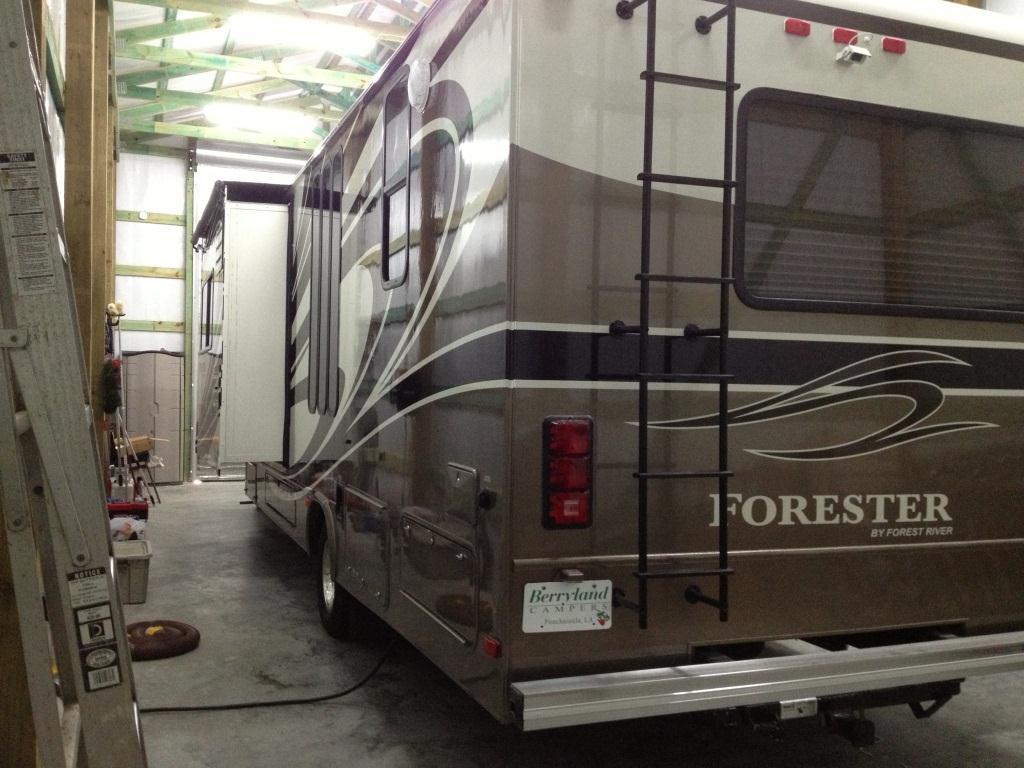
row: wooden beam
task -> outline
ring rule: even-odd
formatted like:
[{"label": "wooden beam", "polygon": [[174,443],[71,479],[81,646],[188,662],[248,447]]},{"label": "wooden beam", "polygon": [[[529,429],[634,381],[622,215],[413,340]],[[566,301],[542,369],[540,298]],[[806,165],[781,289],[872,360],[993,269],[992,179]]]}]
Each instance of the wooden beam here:
[{"label": "wooden beam", "polygon": [[405,19],[415,24],[422,18],[422,14],[409,8],[396,0],[373,0],[374,3],[380,7],[388,10],[400,17]]},{"label": "wooden beam", "polygon": [[45,68],[47,80],[53,97],[55,106],[59,117],[63,123],[65,111],[65,78],[58,56],[58,52],[52,27],[47,16],[46,23]]},{"label": "wooden beam", "polygon": [[193,464],[195,437],[193,430],[193,362],[194,356],[193,345],[194,329],[193,324],[195,285],[194,274],[195,255],[193,247],[195,174],[197,167],[197,141],[190,138],[186,160],[185,197],[185,232],[183,252],[184,276],[183,374],[184,382],[182,393],[180,416],[180,426],[182,437],[180,444],[180,457],[184,480],[194,479]]},{"label": "wooden beam", "polygon": [[184,20],[178,20],[122,29],[116,33],[115,44],[116,48],[154,40],[161,40],[189,33],[220,28],[228,22],[225,16],[211,15]]},{"label": "wooden beam", "polygon": [[68,0],[66,8],[67,32],[66,60],[67,64],[65,132],[65,226],[77,315],[85,360],[92,361],[91,317],[92,313],[93,181],[93,61],[95,37],[95,0]]},{"label": "wooden beam", "polygon": [[[156,69],[136,70],[117,74],[118,89],[120,92],[123,84],[139,85],[158,81],[163,77],[180,77],[214,71],[210,67],[187,65],[171,65]],[[308,47],[261,46],[247,49],[236,53],[252,58],[269,59],[279,59],[308,52]]]},{"label": "wooden beam", "polygon": [[116,298],[115,288],[116,284],[114,267],[116,260],[116,220],[113,214],[116,206],[116,159],[118,150],[117,121],[117,106],[108,102],[108,123],[110,127],[108,134],[109,141],[106,156],[107,195],[106,206],[108,213],[105,230],[106,234],[106,252],[108,259],[107,272],[107,295]]},{"label": "wooden beam", "polygon": [[129,121],[120,123],[122,130],[132,132],[173,135],[199,139],[204,139],[287,148],[292,149],[313,150],[320,144],[320,138],[303,138],[265,134],[233,129],[177,123]]},{"label": "wooden beam", "polygon": [[371,33],[381,40],[400,42],[407,36],[410,27],[371,21],[353,16],[340,16],[308,10],[298,7],[298,3],[283,5],[270,5],[251,3],[246,0],[130,0],[131,3],[157,7],[200,12],[223,16],[235,15],[240,13],[257,14],[292,20],[300,19],[336,27],[360,29]]},{"label": "wooden beam", "polygon": [[145,266],[122,264],[115,264],[115,274],[118,276],[171,279],[182,279],[184,276],[184,268],[170,268]]},{"label": "wooden beam", "polygon": [[341,87],[364,88],[373,80],[370,75],[322,69],[305,65],[246,58],[239,56],[199,52],[173,48],[164,48],[146,45],[130,45],[118,50],[118,57],[150,61],[174,65],[237,72],[265,77],[272,77]]},{"label": "wooden beam", "polygon": [[[139,223],[166,224],[171,225],[184,225],[185,221],[184,215],[180,214],[173,214],[143,211],[134,211],[118,209],[115,214],[115,220]],[[173,156],[179,158],[184,156],[184,151],[181,151]]]},{"label": "wooden beam", "polygon": [[343,115],[339,109],[332,114],[322,110],[306,108],[254,99],[246,99],[202,93],[198,93],[133,86],[127,86],[122,89],[122,97],[132,99],[145,99],[154,103],[123,108],[120,112],[121,119],[133,120],[144,116],[145,112],[152,110],[150,114],[182,108],[200,108],[212,104],[240,105],[262,108],[270,108],[327,121],[337,121]]},{"label": "wooden beam", "polygon": [[93,409],[100,457],[106,456],[104,434],[105,420],[103,415],[101,374],[105,351],[105,306],[114,297],[107,292],[107,264],[114,259],[107,252],[107,223],[113,212],[107,209],[107,150],[110,143],[108,132],[114,129],[108,123],[109,105],[110,21],[108,7],[103,3],[95,3],[93,82],[92,209],[92,281],[90,323],[91,345],[91,358],[87,360],[90,373]]},{"label": "wooden beam", "polygon": [[35,38],[35,48],[36,68],[38,72],[43,72],[46,60],[47,37],[46,33],[48,21],[48,17],[46,0],[31,0],[30,4],[32,16],[31,22],[34,28]]},{"label": "wooden beam", "polygon": [[124,331],[166,332],[175,333],[184,333],[184,323],[179,321],[139,320],[134,320],[122,319],[120,322],[120,328]]}]

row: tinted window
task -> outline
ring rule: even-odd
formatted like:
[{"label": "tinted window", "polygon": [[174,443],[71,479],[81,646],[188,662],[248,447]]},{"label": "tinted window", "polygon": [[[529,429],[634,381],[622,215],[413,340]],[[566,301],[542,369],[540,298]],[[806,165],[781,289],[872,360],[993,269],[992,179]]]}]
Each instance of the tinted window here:
[{"label": "tinted window", "polygon": [[740,136],[741,187],[737,224],[738,276],[743,297],[763,306],[911,314],[960,314],[1000,318],[1000,313],[1024,311],[1024,130],[829,99],[768,91],[749,95],[741,109]]},{"label": "tinted window", "polygon": [[382,269],[384,286],[389,288],[397,286],[404,281],[408,263],[409,200],[408,194],[410,119],[406,83],[404,78],[392,88],[385,102],[384,173],[382,253]]}]

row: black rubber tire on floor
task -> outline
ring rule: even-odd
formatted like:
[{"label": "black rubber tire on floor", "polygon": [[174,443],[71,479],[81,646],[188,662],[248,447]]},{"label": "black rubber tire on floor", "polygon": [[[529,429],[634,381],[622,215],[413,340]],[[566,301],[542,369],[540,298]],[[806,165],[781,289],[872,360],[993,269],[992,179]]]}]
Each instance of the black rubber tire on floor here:
[{"label": "black rubber tire on floor", "polygon": [[132,623],[126,628],[133,661],[153,660],[177,656],[194,650],[200,642],[200,632],[194,627],[185,623],[169,620],[160,620]]},{"label": "black rubber tire on floor", "polygon": [[352,597],[337,582],[333,583],[333,600],[329,606],[325,590],[324,560],[327,541],[326,530],[321,530],[319,535],[315,552],[315,581],[318,609],[321,622],[328,634],[337,639],[348,639],[349,635],[352,611]]}]

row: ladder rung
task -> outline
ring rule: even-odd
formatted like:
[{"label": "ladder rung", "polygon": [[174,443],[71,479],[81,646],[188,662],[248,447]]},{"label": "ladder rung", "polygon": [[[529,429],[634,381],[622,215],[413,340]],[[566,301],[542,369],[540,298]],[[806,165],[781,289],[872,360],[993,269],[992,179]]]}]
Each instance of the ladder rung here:
[{"label": "ladder rung", "polygon": [[724,91],[731,90],[736,90],[740,88],[740,84],[721,80],[697,77],[654,71],[645,71],[641,73],[641,79],[649,79],[658,82]]},{"label": "ladder rung", "polygon": [[711,478],[734,477],[733,471],[716,471],[710,470],[708,471],[672,472],[651,472],[643,473],[637,472],[633,474],[634,478],[642,480],[675,479],[688,479]]},{"label": "ladder rung", "polygon": [[637,180],[663,183],[692,186],[713,187],[731,189],[736,186],[736,181],[731,180],[684,176],[656,173],[641,173],[637,175]]},{"label": "ladder rung", "polygon": [[725,569],[682,569],[651,571],[638,571],[634,572],[634,576],[640,579],[683,578],[710,576],[732,575],[736,569],[730,568]]},{"label": "ladder rung", "polygon": [[733,284],[736,278],[728,277],[695,276],[681,275],[674,275],[650,273],[639,273],[635,275],[635,279],[640,281],[663,282],[691,283],[696,284]]},{"label": "ladder rung", "polygon": [[727,381],[734,378],[734,374],[706,374],[684,373],[655,373],[641,372],[636,374],[636,378],[649,381],[663,381],[670,382],[674,381],[685,382],[703,382],[707,381],[716,382]]}]

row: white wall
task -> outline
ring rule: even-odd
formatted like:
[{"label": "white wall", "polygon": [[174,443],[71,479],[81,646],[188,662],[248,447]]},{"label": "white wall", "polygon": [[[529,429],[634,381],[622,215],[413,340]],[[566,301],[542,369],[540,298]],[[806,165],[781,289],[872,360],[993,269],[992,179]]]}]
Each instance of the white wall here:
[{"label": "white wall", "polygon": [[986,6],[987,10],[1012,15],[1024,17],[1024,0],[987,0]]},{"label": "white wall", "polygon": [[[122,210],[183,216],[185,208],[185,186],[186,166],[183,158],[170,158],[122,152],[117,168],[117,209]],[[116,264],[125,265],[175,268],[184,269],[185,232],[183,226],[125,221],[116,221]],[[124,301],[128,320],[156,320],[176,322],[184,322],[184,280],[177,279],[117,276],[115,290],[116,299]],[[174,352],[184,352],[184,337],[182,333],[126,332],[122,335],[124,351],[163,350]]]}]

